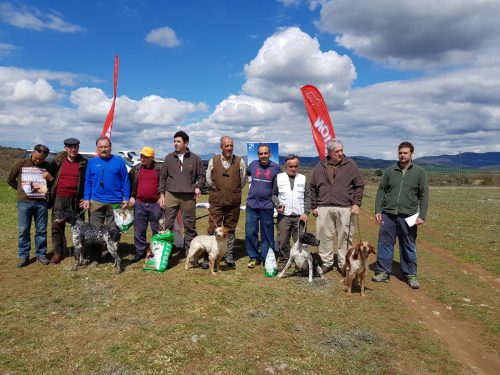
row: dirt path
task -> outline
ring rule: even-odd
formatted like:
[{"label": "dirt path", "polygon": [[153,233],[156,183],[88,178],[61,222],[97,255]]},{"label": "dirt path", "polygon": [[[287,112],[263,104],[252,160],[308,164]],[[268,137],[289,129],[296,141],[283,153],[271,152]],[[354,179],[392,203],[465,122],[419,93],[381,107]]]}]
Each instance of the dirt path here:
[{"label": "dirt path", "polygon": [[[500,374],[500,356],[496,353],[498,349],[489,344],[481,333],[484,328],[478,323],[468,320],[459,319],[453,311],[448,309],[444,304],[428,296],[425,292],[425,284],[421,290],[411,290],[405,282],[401,280],[401,275],[395,275],[389,284],[391,288],[401,301],[408,305],[409,309],[415,312],[419,321],[433,334],[448,347],[449,351],[454,358],[463,365],[462,374]],[[444,249],[419,241],[423,252],[430,252],[443,259],[443,263],[478,277],[487,282],[494,292],[498,293],[499,280],[477,265],[460,262],[452,255]]]}]

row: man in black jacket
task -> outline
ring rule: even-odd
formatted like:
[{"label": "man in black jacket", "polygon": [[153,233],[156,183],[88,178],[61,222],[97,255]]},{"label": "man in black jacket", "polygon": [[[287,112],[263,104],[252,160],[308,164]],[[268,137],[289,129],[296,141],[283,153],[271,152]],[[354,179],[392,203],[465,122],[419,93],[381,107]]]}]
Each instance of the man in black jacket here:
[{"label": "man in black jacket", "polygon": [[136,165],[130,170],[129,175],[131,186],[131,192],[130,205],[134,207],[134,234],[135,256],[131,262],[137,262],[145,257],[147,250],[147,232],[148,224],[150,225],[153,235],[159,232],[159,219],[161,215],[161,208],[159,204],[159,178],[161,171],[161,165],[154,160],[155,152],[153,148],[149,147],[143,147],[140,153],[140,157],[141,163]]},{"label": "man in black jacket", "polygon": [[55,221],[55,212],[69,210],[80,212],[84,215],[82,210],[83,202],[84,182],[87,165],[87,160],[79,154],[79,147],[80,141],[75,138],[69,138],[64,140],[64,151],[56,156],[51,165],[51,170],[54,177],[53,183],[50,192],[49,202],[48,206],[52,208],[52,242],[54,251],[51,262],[55,264],[60,263],[67,251],[67,243],[65,235],[65,222],[59,223]]}]

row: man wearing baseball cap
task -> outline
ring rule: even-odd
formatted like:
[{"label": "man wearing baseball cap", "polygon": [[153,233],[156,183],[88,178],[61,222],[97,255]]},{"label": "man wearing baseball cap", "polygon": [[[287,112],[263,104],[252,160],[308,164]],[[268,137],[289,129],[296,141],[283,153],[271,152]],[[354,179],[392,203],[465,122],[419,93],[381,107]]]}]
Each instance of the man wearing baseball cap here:
[{"label": "man wearing baseball cap", "polygon": [[149,223],[153,235],[157,233],[159,229],[159,220],[161,213],[161,209],[158,201],[160,197],[159,190],[159,179],[161,167],[154,159],[155,153],[154,149],[150,147],[143,147],[140,152],[140,164],[137,164],[130,170],[129,175],[131,186],[131,192],[130,205],[134,207],[134,234],[135,256],[131,262],[138,262],[145,257],[147,250],[147,229]]},{"label": "man wearing baseball cap", "polygon": [[67,251],[67,243],[65,235],[65,222],[60,223],[56,222],[54,213],[65,210],[71,210],[84,215],[83,209],[82,211],[85,175],[87,167],[87,160],[79,154],[79,147],[80,141],[75,138],[69,138],[64,140],[64,151],[58,154],[51,164],[52,175],[54,176],[49,199],[48,207],[52,209],[52,236],[53,254],[51,262],[55,264],[60,263]]}]

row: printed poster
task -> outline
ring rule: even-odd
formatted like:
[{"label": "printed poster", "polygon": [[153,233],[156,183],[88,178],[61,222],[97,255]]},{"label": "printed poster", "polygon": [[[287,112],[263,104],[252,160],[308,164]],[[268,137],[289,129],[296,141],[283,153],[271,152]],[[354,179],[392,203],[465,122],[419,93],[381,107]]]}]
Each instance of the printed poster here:
[{"label": "printed poster", "polygon": [[22,187],[28,198],[33,199],[45,199],[48,191],[47,183],[42,174],[46,171],[45,168],[33,167],[23,167],[21,171],[21,175]]}]

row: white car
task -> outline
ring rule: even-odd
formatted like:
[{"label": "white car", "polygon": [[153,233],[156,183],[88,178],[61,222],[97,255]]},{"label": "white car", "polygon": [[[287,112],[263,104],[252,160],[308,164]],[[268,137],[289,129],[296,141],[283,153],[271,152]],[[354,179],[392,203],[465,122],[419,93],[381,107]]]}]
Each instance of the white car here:
[{"label": "white car", "polygon": [[119,155],[126,160],[128,160],[134,165],[140,162],[140,158],[138,154],[134,151],[124,150],[118,152]]}]

